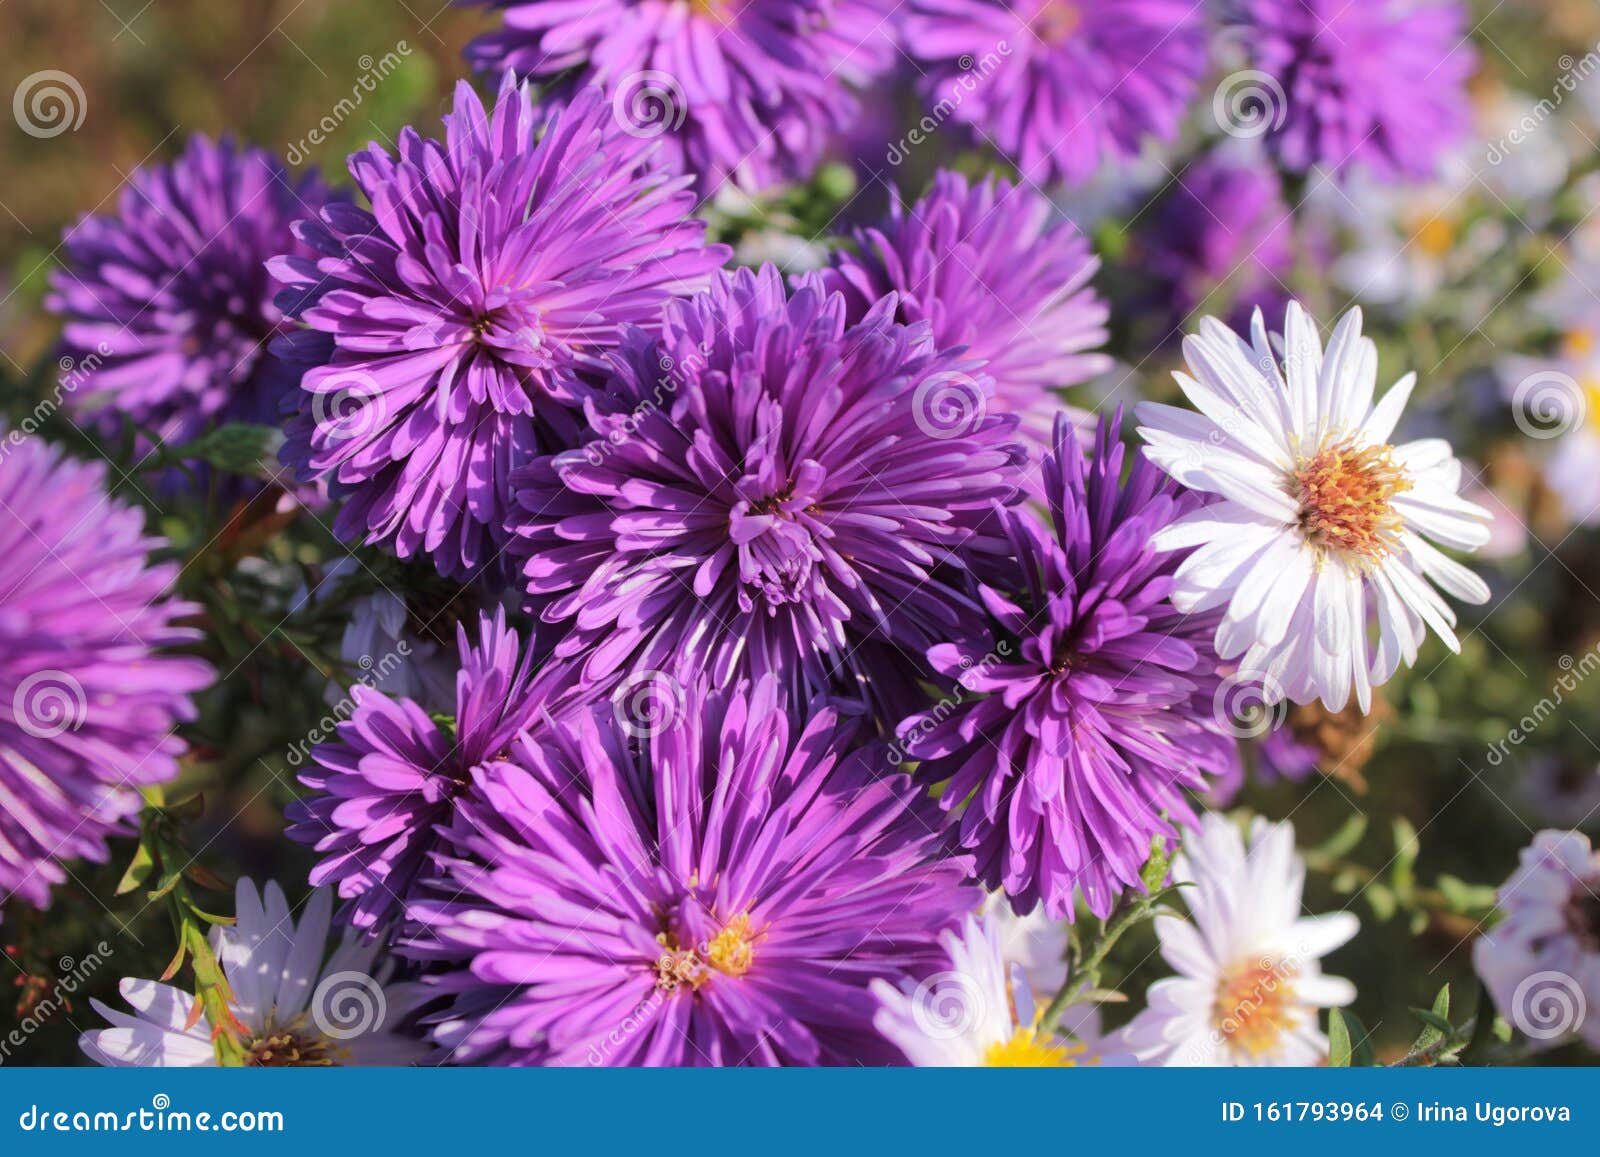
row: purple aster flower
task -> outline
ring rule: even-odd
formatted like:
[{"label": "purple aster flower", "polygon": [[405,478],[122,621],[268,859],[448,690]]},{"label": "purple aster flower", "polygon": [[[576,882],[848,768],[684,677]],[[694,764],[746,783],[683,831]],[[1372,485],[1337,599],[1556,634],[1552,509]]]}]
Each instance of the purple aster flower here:
[{"label": "purple aster flower", "polygon": [[785,179],[805,178],[834,134],[847,126],[859,110],[848,88],[885,69],[894,60],[891,0],[695,0],[603,0],[578,6],[531,0],[463,0],[467,4],[493,7],[503,12],[503,28],[471,43],[466,56],[475,67],[497,73],[506,69],[555,83],[554,94],[565,95],[594,84],[603,88],[623,129],[642,138],[661,138],[675,170],[697,175],[708,193],[728,177],[752,191]]},{"label": "purple aster flower", "polygon": [[927,325],[898,326],[892,295],[851,326],[842,294],[828,294],[815,275],[800,279],[791,298],[774,267],[721,274],[707,294],[668,305],[658,340],[635,331],[614,364],[609,408],[593,408],[597,436],[583,448],[540,459],[519,475],[525,585],[548,621],[573,623],[556,655],[581,657],[583,682],[606,685],[625,673],[676,669],[688,683],[705,677],[718,687],[773,671],[785,676],[797,705],[828,689],[883,703],[903,700],[927,644],[961,627],[973,614],[966,560],[1005,546],[992,524],[992,504],[1014,500],[1024,451],[1011,437],[1016,418],[984,412],[991,382],[965,362],[937,350]]},{"label": "purple aster flower", "polygon": [[1005,889],[1018,913],[1030,911],[1041,898],[1050,917],[1072,916],[1075,888],[1095,914],[1105,916],[1123,889],[1137,886],[1154,837],[1195,821],[1185,789],[1203,790],[1208,776],[1224,774],[1237,757],[1236,745],[1214,716],[1213,703],[1222,685],[1210,641],[1215,617],[1179,615],[1168,601],[1177,561],[1150,548],[1150,536],[1201,501],[1179,491],[1142,457],[1135,458],[1126,483],[1120,483],[1125,450],[1114,434],[1117,421],[1101,424],[1090,464],[1063,419],[1058,422],[1055,453],[1045,459],[1045,484],[1054,532],[1023,511],[1003,515],[1016,557],[1010,584],[988,583],[981,592],[999,642],[986,655],[965,641],[940,644],[929,652],[930,663],[960,686],[936,708],[902,722],[900,739],[929,781],[949,781],[940,799],[946,810],[965,805],[959,819],[960,843],[975,852],[978,875],[990,886]]},{"label": "purple aster flower", "polygon": [[1381,177],[1425,179],[1433,175],[1442,153],[1466,134],[1472,121],[1466,86],[1477,62],[1469,41],[1467,9],[1455,0],[1411,0],[1384,3],[1341,0],[1242,0],[1242,25],[1255,69],[1271,78],[1278,91],[1264,94],[1272,108],[1263,110],[1276,121],[1265,140],[1284,166],[1299,172],[1321,165],[1337,171],[1362,164]]},{"label": "purple aster flower", "polygon": [[998,407],[1022,417],[1023,428],[1048,445],[1054,414],[1063,408],[1054,390],[1080,384],[1110,369],[1111,358],[1093,351],[1106,340],[1109,311],[1089,284],[1100,266],[1085,238],[1042,195],[992,178],[972,185],[962,175],[941,170],[927,195],[908,208],[898,201],[883,226],[855,233],[859,252],[840,251],[823,284],[845,294],[851,320],[859,320],[886,293],[898,293],[899,321],[928,321],[937,348],[963,347],[994,380]]},{"label": "purple aster flower", "polygon": [[576,438],[587,371],[598,370],[622,323],[649,325],[670,295],[697,286],[726,259],[724,248],[703,245],[703,224],[686,218],[693,194],[650,164],[651,145],[623,132],[592,89],[546,117],[507,75],[491,116],[467,84],[458,84],[443,146],[403,130],[396,159],[376,145],[351,157],[350,169],[373,210],[335,204],[298,230],[318,258],[284,257],[272,267],[287,285],[286,307],[313,330],[283,344],[298,360],[319,362],[302,379],[308,403],[290,429],[284,456],[307,476],[327,478],[345,501],[334,528],[343,536],[387,543],[404,559],[426,552],[444,574],[466,578],[492,565],[502,543],[510,472],[523,458]]},{"label": "purple aster flower", "polygon": [[1105,160],[1126,160],[1137,155],[1145,138],[1174,139],[1208,58],[1204,6],[1191,0],[912,0],[903,37],[907,52],[928,65],[932,96],[951,118],[968,125],[1032,181],[1083,184]]},{"label": "purple aster flower", "polygon": [[1282,315],[1291,296],[1284,284],[1294,264],[1292,219],[1278,178],[1270,167],[1209,157],[1193,164],[1178,177],[1132,240],[1128,264],[1153,282],[1153,290],[1142,304],[1160,315],[1164,336],[1175,337],[1187,329],[1197,311],[1226,317],[1235,328],[1243,328],[1258,307],[1273,317]]},{"label": "purple aster flower", "polygon": [[300,774],[300,781],[317,794],[289,805],[289,837],[314,847],[323,856],[308,877],[314,886],[333,882],[347,904],[343,916],[355,927],[374,929],[397,915],[430,851],[436,846],[438,826],[448,820],[477,765],[504,755],[514,737],[535,721],[546,705],[546,693],[533,677],[535,655],[507,625],[502,611],[493,618],[481,617],[476,644],[457,626],[461,663],[456,682],[456,712],[453,731],[411,699],[394,699],[359,683],[352,690],[353,713],[337,727],[338,739],[315,747],[311,757],[315,767]]},{"label": "purple aster flower", "polygon": [[407,950],[459,966],[441,980],[455,1002],[439,1019],[434,1038],[459,1063],[566,1065],[824,1065],[896,1063],[904,1057],[875,1031],[872,982],[922,977],[943,965],[940,933],[977,908],[982,896],[963,882],[969,864],[947,855],[936,812],[904,774],[881,775],[882,746],[854,747],[855,729],[828,708],[792,722],[779,680],[768,676],[753,687],[709,695],[694,689],[674,722],[640,741],[607,710],[578,715],[516,744],[511,760],[480,767],[452,835],[456,855],[442,857],[437,896],[408,907],[425,931]]},{"label": "purple aster flower", "polygon": [[186,745],[174,729],[196,718],[190,695],[210,684],[214,672],[200,659],[157,653],[157,649],[192,641],[199,633],[176,624],[198,608],[167,596],[178,566],[150,563],[149,555],[166,544],[145,534],[143,511],[107,496],[103,465],[73,462],[42,441],[0,428],[0,802],[0,903],[16,895],[37,907],[47,907],[50,887],[67,879],[59,862],[77,858],[105,862],[107,837],[132,832],[128,819],[141,808],[139,787],[173,780]]},{"label": "purple aster flower", "polygon": [[270,352],[268,342],[285,328],[265,262],[283,252],[311,256],[291,232],[295,220],[318,214],[333,201],[328,189],[314,173],[295,179],[270,152],[195,136],[174,163],[135,171],[121,193],[114,216],[86,216],[64,233],[64,266],[52,273],[46,306],[64,319],[63,354],[72,359],[70,409],[110,433],[124,417],[175,442],[189,441],[214,424],[240,421],[278,426],[284,400],[293,395],[298,374]]}]

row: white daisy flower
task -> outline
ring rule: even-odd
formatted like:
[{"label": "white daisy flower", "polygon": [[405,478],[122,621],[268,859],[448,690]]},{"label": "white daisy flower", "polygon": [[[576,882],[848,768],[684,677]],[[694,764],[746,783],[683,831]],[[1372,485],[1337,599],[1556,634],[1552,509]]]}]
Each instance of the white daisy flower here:
[{"label": "white daisy flower", "polygon": [[[902,1049],[912,1064],[922,1067],[1063,1067],[1092,1064],[1132,1065],[1132,1057],[1109,1049],[1102,1040],[1097,1009],[1087,1006],[1070,1008],[1061,1025],[1068,1036],[1056,1037],[1042,1031],[1038,1020],[1055,991],[1038,991],[1039,1006],[1027,974],[1031,965],[1055,975],[1048,936],[1035,935],[1028,918],[1002,916],[996,911],[968,917],[961,931],[947,931],[940,940],[949,955],[949,969],[898,989],[882,978],[873,982],[872,991],[880,1006],[873,1023],[885,1037]],[[1023,948],[1022,959],[1007,958],[1006,945]]]},{"label": "white daisy flower", "polygon": [[1253,320],[1251,345],[1209,317],[1183,345],[1190,373],[1174,375],[1198,413],[1155,403],[1136,408],[1148,456],[1186,487],[1220,498],[1176,521],[1152,540],[1159,550],[1195,548],[1176,572],[1172,603],[1187,614],[1225,607],[1216,638],[1217,652],[1264,686],[1269,701],[1321,699],[1330,710],[1343,710],[1353,686],[1362,711],[1370,708],[1371,686],[1388,681],[1402,660],[1412,665],[1429,626],[1455,651],[1454,613],[1433,586],[1463,601],[1482,604],[1490,595],[1482,580],[1427,541],[1468,552],[1487,542],[1489,513],[1459,496],[1463,470],[1446,442],[1435,437],[1391,446],[1390,439],[1416,381],[1407,374],[1374,405],[1377,347],[1362,335],[1359,309],[1342,317],[1325,352],[1314,324],[1299,304],[1289,304],[1282,370],[1259,310]]},{"label": "white daisy flower", "polygon": [[1254,819],[1248,850],[1233,823],[1211,812],[1186,837],[1172,875],[1180,883],[1193,923],[1162,915],[1155,922],[1163,957],[1180,975],[1156,982],[1147,993],[1147,1005],[1123,1031],[1122,1042],[1142,1063],[1172,1066],[1301,1066],[1319,1063],[1327,1057],[1328,1041],[1319,1024],[1319,1009],[1349,1005],[1356,993],[1350,982],[1321,974],[1320,958],[1354,937],[1360,922],[1348,911],[1310,918],[1301,916],[1304,863],[1296,854],[1293,826]]},{"label": "white daisy flower", "polygon": [[1600,856],[1580,832],[1544,830],[1521,852],[1519,866],[1498,892],[1498,906],[1503,918],[1474,943],[1473,962],[1497,1009],[1518,1031],[1538,1046],[1554,1046],[1579,1035],[1592,1048],[1600,1049]]},{"label": "white daisy flower", "polygon": [[[330,889],[317,889],[296,925],[279,885],[269,882],[260,897],[252,882],[240,879],[236,891],[237,924],[213,930],[211,942],[233,994],[232,1012],[245,1033],[246,1064],[261,1067],[344,1065],[403,1065],[415,1062],[428,1051],[425,1045],[393,1034],[396,1022],[407,1012],[406,986],[384,986],[389,970],[376,963],[381,944],[348,931],[329,956],[327,946],[333,899]],[[195,1013],[195,996],[168,984],[125,977],[118,989],[135,1014],[124,1014],[96,1000],[90,1003],[113,1027],[82,1033],[79,1047],[98,1064],[117,1067],[209,1067],[217,1064],[209,1022]]]}]

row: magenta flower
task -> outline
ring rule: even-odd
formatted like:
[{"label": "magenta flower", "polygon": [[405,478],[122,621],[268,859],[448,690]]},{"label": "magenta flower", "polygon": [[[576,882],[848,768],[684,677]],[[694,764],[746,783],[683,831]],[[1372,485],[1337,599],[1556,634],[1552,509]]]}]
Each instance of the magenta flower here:
[{"label": "magenta flower", "polygon": [[452,1005],[436,1018],[435,1040],[459,1063],[563,1065],[714,1065],[885,1064],[904,1059],[874,1028],[873,982],[919,978],[943,965],[939,934],[978,907],[982,894],[962,882],[968,866],[946,854],[936,815],[905,775],[885,774],[882,747],[855,748],[855,729],[821,706],[792,723],[779,679],[767,677],[753,688],[713,694],[692,690],[674,723],[635,743],[608,706],[519,741],[508,759],[478,768],[431,896],[408,907],[424,931],[405,949],[449,968],[438,983]]},{"label": "magenta flower", "polygon": [[168,596],[179,569],[172,563],[151,564],[150,555],[167,544],[145,533],[143,512],[107,495],[103,465],[76,463],[40,440],[0,429],[0,802],[0,904],[14,897],[45,908],[51,887],[68,878],[62,863],[77,858],[106,862],[108,837],[132,833],[130,818],[141,809],[140,787],[173,780],[186,745],[175,729],[196,718],[191,696],[212,682],[213,669],[197,658],[160,653],[199,636],[177,622],[198,609]]},{"label": "magenta flower", "polygon": [[376,145],[351,158],[351,173],[372,204],[371,212],[338,204],[299,230],[319,257],[281,257],[272,267],[288,286],[285,308],[311,328],[283,347],[308,368],[302,383],[307,405],[291,428],[284,456],[306,476],[327,479],[344,503],[334,528],[344,536],[388,545],[404,558],[426,553],[446,575],[466,578],[494,565],[502,546],[511,472],[525,459],[575,440],[582,421],[577,411],[591,390],[584,374],[599,371],[623,324],[652,326],[664,301],[697,285],[726,259],[725,249],[703,244],[703,224],[685,217],[694,201],[682,182],[653,168],[648,144],[621,131],[599,94],[588,92],[546,117],[508,77],[490,115],[467,84],[459,84],[443,147],[404,129],[395,158]]}]

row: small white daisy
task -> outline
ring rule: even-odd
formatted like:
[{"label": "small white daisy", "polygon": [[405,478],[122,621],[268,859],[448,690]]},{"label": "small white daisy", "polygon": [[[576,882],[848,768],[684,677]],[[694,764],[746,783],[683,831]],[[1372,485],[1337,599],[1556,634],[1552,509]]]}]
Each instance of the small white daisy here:
[{"label": "small white daisy", "polygon": [[1482,580],[1426,540],[1467,552],[1487,542],[1489,513],[1458,496],[1463,473],[1447,442],[1435,437],[1391,446],[1389,441],[1416,380],[1408,374],[1373,405],[1378,350],[1362,335],[1359,309],[1342,317],[1325,352],[1314,323],[1298,304],[1289,304],[1282,370],[1259,310],[1253,319],[1253,346],[1212,318],[1183,344],[1190,373],[1174,375],[1198,413],[1166,405],[1142,403],[1137,410],[1148,456],[1187,488],[1219,497],[1155,536],[1157,550],[1194,549],[1177,570],[1172,603],[1187,614],[1225,607],[1215,640],[1220,656],[1263,684],[1269,700],[1322,701],[1331,710],[1343,710],[1353,686],[1362,711],[1370,709],[1371,687],[1389,680],[1402,659],[1412,665],[1429,626],[1455,651],[1454,613],[1433,586],[1466,602],[1485,603],[1490,593]]},{"label": "small white daisy", "polygon": [[1346,980],[1322,975],[1319,959],[1354,937],[1360,923],[1348,911],[1310,918],[1300,915],[1305,866],[1296,853],[1292,826],[1254,820],[1248,850],[1235,827],[1222,816],[1208,812],[1186,838],[1172,869],[1190,912],[1193,923],[1170,916],[1157,917],[1156,928],[1164,958],[1180,975],[1152,984],[1146,1006],[1122,1032],[1122,1042],[1142,1063],[1172,1066],[1301,1066],[1319,1063],[1327,1057],[1328,1041],[1319,1024],[1319,1010],[1351,1003],[1356,989]]},{"label": "small white daisy", "polygon": [[[214,930],[210,940],[232,991],[231,1011],[245,1034],[246,1064],[261,1067],[341,1065],[405,1065],[417,1061],[428,1051],[425,1045],[393,1034],[395,1025],[407,1011],[406,986],[384,986],[389,969],[378,966],[379,942],[348,932],[329,956],[327,946],[333,898],[330,889],[318,889],[309,899],[297,927],[279,885],[269,882],[261,896],[249,880],[240,880],[236,888],[237,924]],[[124,978],[118,988],[136,1015],[124,1014],[96,1000],[90,1003],[113,1027],[82,1033],[79,1046],[96,1063],[117,1067],[209,1067],[217,1064],[209,1022],[197,1013],[194,995],[158,981]]]},{"label": "small white daisy", "polygon": [[[1130,1065],[1133,1057],[1103,1045],[1097,1009],[1087,1006],[1070,1008],[1062,1023],[1069,1036],[1057,1037],[1042,1031],[1038,1020],[1055,991],[1033,990],[1028,974],[1066,977],[1058,967],[1066,936],[1030,927],[1031,919],[1003,915],[997,910],[968,917],[961,931],[947,931],[940,940],[949,955],[949,969],[898,989],[880,978],[871,987],[880,1006],[873,1022],[884,1036],[903,1050],[911,1064],[921,1067],[1064,1067],[1093,1064]],[[1007,946],[1021,951],[1020,957],[1007,956]]]}]

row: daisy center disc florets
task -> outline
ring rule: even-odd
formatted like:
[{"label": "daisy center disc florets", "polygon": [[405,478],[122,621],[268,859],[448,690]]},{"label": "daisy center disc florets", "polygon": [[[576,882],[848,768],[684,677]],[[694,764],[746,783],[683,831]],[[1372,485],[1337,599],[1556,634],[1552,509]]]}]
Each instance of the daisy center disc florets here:
[{"label": "daisy center disc florets", "polygon": [[1391,503],[1394,496],[1410,488],[1410,481],[1393,460],[1390,446],[1357,445],[1347,441],[1328,444],[1300,465],[1294,474],[1295,496],[1299,502],[1298,525],[1305,538],[1318,548],[1341,551],[1372,562],[1385,556],[1403,523]]},{"label": "daisy center disc florets", "polygon": [[283,1028],[270,1028],[250,1042],[244,1062],[247,1067],[327,1067],[344,1065],[347,1059],[347,1051],[320,1034],[306,1031],[305,1026],[298,1021]]},{"label": "daisy center disc florets", "polygon": [[1304,1014],[1296,998],[1293,982],[1298,970],[1288,962],[1262,958],[1224,972],[1219,984],[1213,1010],[1213,1027],[1232,1046],[1258,1059],[1275,1053],[1283,1036],[1297,1027]]},{"label": "daisy center disc florets", "polygon": [[657,937],[664,951],[654,964],[659,989],[670,992],[684,985],[696,990],[718,973],[732,977],[744,976],[754,964],[757,933],[752,930],[749,915],[743,913],[733,918],[713,937],[698,949],[679,947],[676,937],[664,932]]},{"label": "daisy center disc florets", "polygon": [[989,1067],[1069,1067],[1073,1064],[1072,1057],[1073,1049],[1065,1045],[1041,1040],[1033,1028],[1018,1028],[1008,1040],[990,1045],[984,1054],[984,1066]]}]

